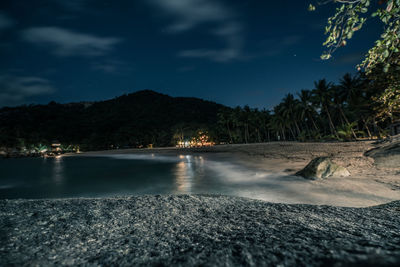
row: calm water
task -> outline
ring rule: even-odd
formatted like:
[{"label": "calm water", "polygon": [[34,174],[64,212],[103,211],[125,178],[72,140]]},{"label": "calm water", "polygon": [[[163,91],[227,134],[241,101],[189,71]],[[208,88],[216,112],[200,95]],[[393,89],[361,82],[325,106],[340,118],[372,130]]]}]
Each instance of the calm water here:
[{"label": "calm water", "polygon": [[267,179],[271,174],[249,169],[222,158],[216,158],[211,155],[202,156],[186,155],[156,155],[152,154],[134,155],[120,155],[85,157],[36,158],[0,159],[0,198],[48,198],[120,196],[144,194],[180,194],[193,193],[222,194],[259,198],[263,199],[276,184],[272,183],[268,184]]}]

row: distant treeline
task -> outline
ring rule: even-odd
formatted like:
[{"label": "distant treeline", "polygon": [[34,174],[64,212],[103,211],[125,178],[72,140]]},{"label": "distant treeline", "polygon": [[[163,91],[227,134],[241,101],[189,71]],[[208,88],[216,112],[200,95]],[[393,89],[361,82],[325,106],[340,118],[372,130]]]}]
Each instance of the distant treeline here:
[{"label": "distant treeline", "polygon": [[241,143],[262,142],[278,140],[296,140],[300,141],[315,140],[353,140],[363,138],[381,137],[389,134],[389,127],[392,122],[399,118],[400,109],[389,109],[396,106],[391,103],[381,103],[379,100],[384,87],[385,80],[367,78],[363,75],[354,75],[346,74],[340,80],[338,84],[329,83],[324,79],[315,82],[315,87],[311,90],[302,90],[294,95],[290,93],[285,96],[280,103],[271,110],[265,110],[252,109],[247,106],[243,108],[227,109],[219,113],[219,124],[224,130],[219,132],[219,138],[231,143]]},{"label": "distant treeline", "polygon": [[206,133],[211,141],[218,143],[249,143],[282,140],[314,141],[323,140],[350,140],[386,136],[391,123],[399,118],[400,113],[396,106],[380,101],[386,79],[347,74],[336,84],[330,83],[323,79],[315,83],[315,88],[308,90],[302,90],[294,95],[289,93],[271,110],[254,109],[247,106],[231,108],[216,103],[195,98],[175,98],[148,90],[137,92],[106,101],[64,104],[50,103],[46,105],[32,105],[0,109],[0,147],[15,148],[49,145],[54,139],[65,145],[79,146],[81,150],[92,150],[118,148],[147,147],[150,143],[154,146],[171,146],[183,141],[193,139],[200,133]]},{"label": "distant treeline", "polygon": [[121,96],[111,100],[91,103],[82,103],[60,104],[53,102],[46,105],[32,105],[0,109],[0,147],[28,147],[40,144],[49,145],[54,139],[65,145],[79,145],[81,150],[107,149],[113,148],[140,147],[150,144],[157,146],[169,146],[173,144],[173,134],[184,125],[185,129],[213,129],[217,127],[217,114],[224,106],[215,103],[194,98],[175,98],[148,90]]}]

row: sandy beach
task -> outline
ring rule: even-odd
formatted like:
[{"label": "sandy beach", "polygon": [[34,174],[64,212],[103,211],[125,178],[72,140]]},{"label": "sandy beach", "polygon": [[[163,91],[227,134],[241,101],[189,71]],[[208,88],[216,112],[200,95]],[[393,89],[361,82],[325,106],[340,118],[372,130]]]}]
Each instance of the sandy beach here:
[{"label": "sandy beach", "polygon": [[[246,174],[242,177],[236,177],[234,172],[229,173],[233,182],[241,182],[252,181],[264,173],[272,173],[276,175],[266,175],[265,179],[256,181],[261,186],[274,188],[268,195],[258,196],[253,195],[250,197],[271,202],[294,204],[304,204],[327,205],[351,207],[365,207],[387,203],[391,201],[400,200],[400,169],[377,168],[372,158],[365,156],[366,152],[379,146],[371,141],[358,142],[307,143],[293,142],[276,142],[256,144],[230,145],[222,145],[200,148],[165,148],[143,149],[128,149],[88,152],[79,155],[82,156],[91,156],[125,154],[154,154],[185,155],[191,154],[199,155],[212,153],[214,157],[231,161],[233,165],[243,165],[254,171]],[[323,156],[331,157],[334,162],[348,169],[351,175],[347,177],[332,177],[322,180],[309,180],[296,176],[295,173],[305,167],[313,158]],[[242,197],[249,197],[247,194]]]},{"label": "sandy beach", "polygon": [[[400,186],[398,169],[384,169],[376,167],[372,158],[366,157],[365,152],[377,146],[371,142],[343,143],[281,143],[241,145],[227,145],[205,148],[179,149],[173,148],[87,152],[79,155],[83,157],[138,154],[187,155],[213,155],[214,159],[222,158],[229,161],[232,167],[241,164],[251,170],[246,173],[227,172],[229,182],[239,185],[248,181],[256,184],[252,193],[245,198],[219,195],[148,195],[127,197],[21,200],[0,200],[0,266],[38,265],[68,265],[97,266],[101,265],[140,266],[295,266],[396,266],[400,263],[399,214]],[[309,180],[293,175],[317,156],[330,156],[336,163],[348,168],[350,177],[332,177],[322,180]],[[257,194],[257,188],[270,188],[269,193],[260,198]],[[256,175],[265,173],[275,175]]]}]

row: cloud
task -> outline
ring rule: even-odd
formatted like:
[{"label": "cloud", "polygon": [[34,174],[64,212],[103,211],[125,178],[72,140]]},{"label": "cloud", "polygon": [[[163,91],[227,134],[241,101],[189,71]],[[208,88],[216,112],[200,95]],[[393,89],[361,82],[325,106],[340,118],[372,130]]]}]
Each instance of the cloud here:
[{"label": "cloud", "polygon": [[242,53],[243,44],[244,42],[242,25],[237,19],[233,11],[221,2],[209,0],[149,0],[156,6],[167,14],[174,17],[174,22],[167,27],[167,32],[176,34],[190,30],[200,25],[205,24],[212,26],[211,34],[224,41],[225,47],[221,49],[190,49],[179,52],[177,56],[189,58],[206,58],[213,61],[220,62],[225,62],[240,58]]},{"label": "cloud", "polygon": [[150,2],[158,7],[164,11],[168,14],[174,16],[176,21],[171,25],[167,28],[172,32],[179,32],[188,30],[203,23],[223,21],[232,17],[231,11],[226,7],[215,1],[205,0],[167,0],[169,1],[161,0],[150,0]]},{"label": "cloud", "polygon": [[201,49],[187,50],[179,52],[178,54],[180,57],[195,58],[207,58],[213,61],[220,62],[225,62],[238,58],[240,55],[240,51],[239,49],[231,48],[227,48],[225,49],[217,50],[205,49]]},{"label": "cloud", "polygon": [[130,72],[132,71],[132,67],[131,67],[124,62],[119,60],[106,60],[102,62],[97,62],[91,65],[91,68],[96,71],[100,71],[111,74],[120,74]]},{"label": "cloud", "polygon": [[118,67],[116,64],[104,63],[98,63],[100,64],[96,64],[92,65],[92,69],[95,70],[99,70],[106,73],[115,73],[117,71]]},{"label": "cloud", "polygon": [[0,106],[11,106],[21,104],[25,102],[30,98],[36,96],[50,94],[56,91],[55,89],[48,80],[42,78],[31,76],[20,76],[0,75]]},{"label": "cloud", "polygon": [[241,35],[242,29],[241,25],[237,23],[233,22],[229,22],[214,30],[213,34],[223,39],[227,44],[225,48],[221,49],[198,49],[181,51],[178,55],[181,57],[202,58],[207,58],[214,61],[219,62],[225,62],[240,58],[242,53],[243,39]]},{"label": "cloud", "polygon": [[99,37],[88,34],[84,34],[75,32],[61,28],[55,27],[35,27],[22,31],[22,38],[26,41],[38,45],[47,45],[51,47],[53,54],[63,57],[72,56],[100,56],[109,53],[114,47],[114,46],[122,41],[121,39],[112,37]]},{"label": "cloud", "polygon": [[13,27],[15,23],[14,20],[13,20],[5,14],[1,12],[0,13],[0,31]]}]

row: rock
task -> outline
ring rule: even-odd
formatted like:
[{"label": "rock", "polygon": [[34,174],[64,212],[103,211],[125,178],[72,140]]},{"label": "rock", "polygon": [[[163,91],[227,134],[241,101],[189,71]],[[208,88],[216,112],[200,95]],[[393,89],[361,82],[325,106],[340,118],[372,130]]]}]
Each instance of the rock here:
[{"label": "rock", "polygon": [[69,266],[73,265],[88,266],[400,266],[400,238],[399,234],[400,216],[400,201],[367,208],[351,208],[324,206],[276,204],[261,201],[228,196],[162,195],[125,198],[36,200],[0,200],[0,266]]},{"label": "rock", "polygon": [[305,178],[314,180],[317,179],[322,179],[327,178],[333,176],[338,177],[340,176],[345,177],[351,175],[347,169],[332,162],[330,158],[326,157],[319,157],[314,159],[302,170],[296,173],[296,175],[301,176]]},{"label": "rock", "polygon": [[400,136],[396,136],[398,137],[391,138],[393,139],[389,142],[377,148],[371,150],[365,153],[365,155],[370,157],[374,159],[374,163],[377,167],[386,168],[396,169],[400,169]]}]

